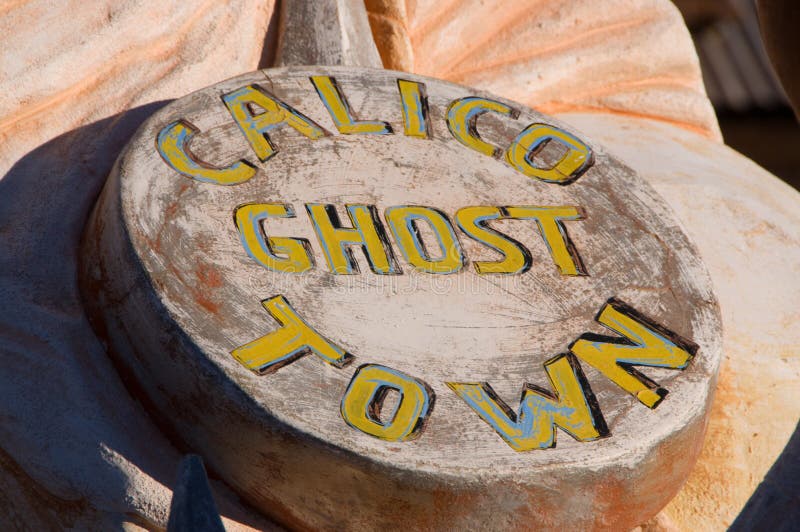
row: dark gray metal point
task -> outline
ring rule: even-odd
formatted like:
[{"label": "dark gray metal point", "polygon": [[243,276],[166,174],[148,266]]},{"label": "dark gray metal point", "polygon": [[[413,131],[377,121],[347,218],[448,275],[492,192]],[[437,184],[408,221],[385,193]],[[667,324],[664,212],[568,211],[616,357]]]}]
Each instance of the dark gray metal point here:
[{"label": "dark gray metal point", "polygon": [[197,455],[186,455],[180,464],[176,484],[174,488],[167,528],[167,532],[224,532],[224,528],[211,491],[205,469],[201,457]]}]

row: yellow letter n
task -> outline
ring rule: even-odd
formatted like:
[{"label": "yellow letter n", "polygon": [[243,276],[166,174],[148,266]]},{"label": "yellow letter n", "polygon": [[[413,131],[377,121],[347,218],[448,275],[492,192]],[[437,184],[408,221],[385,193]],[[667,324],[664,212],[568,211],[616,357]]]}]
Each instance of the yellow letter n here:
[{"label": "yellow letter n", "polygon": [[667,391],[630,366],[645,366],[678,369],[685,369],[697,350],[697,346],[673,333],[660,327],[620,301],[611,298],[602,308],[596,319],[599,323],[624,337],[619,339],[592,334],[585,334],[570,346],[570,350],[580,359],[594,367],[612,381],[650,408],[656,408],[666,395]]}]

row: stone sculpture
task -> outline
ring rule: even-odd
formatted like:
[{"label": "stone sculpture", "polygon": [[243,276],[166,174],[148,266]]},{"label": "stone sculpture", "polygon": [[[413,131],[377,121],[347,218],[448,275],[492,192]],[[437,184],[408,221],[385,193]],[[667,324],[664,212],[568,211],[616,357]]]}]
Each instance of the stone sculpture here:
[{"label": "stone sculpture", "polygon": [[[332,2],[324,8],[337,17],[332,27],[304,27],[291,17],[293,2],[285,2],[283,18],[270,3],[212,3],[189,7],[165,2],[115,5],[92,11],[32,2],[3,8],[3,66],[0,129],[3,142],[0,188],[3,249],[3,322],[0,345],[6,365],[0,390],[4,412],[0,480],[4,524],[42,528],[165,527],[172,479],[186,435],[168,434],[150,418],[156,411],[131,374],[117,372],[85,316],[77,286],[80,236],[91,207],[117,155],[139,125],[169,100],[231,77],[273,64],[278,43],[293,32],[336,32],[343,52],[330,55],[338,62],[375,60],[368,38],[352,43],[368,15],[384,66],[474,86],[550,114],[643,177],[669,204],[682,230],[691,238],[710,274],[724,326],[721,373],[704,449],[687,483],[653,523],[687,529],[728,525],[785,443],[798,416],[793,387],[798,375],[796,351],[798,235],[797,193],[721,143],[711,108],[704,96],[691,43],[675,9],[665,1],[612,2],[549,1],[536,6],[506,4],[367,2],[365,12],[358,2]],[[211,482],[226,528],[268,528],[272,525],[221,481]],[[295,510],[272,507],[268,513],[287,520]],[[627,522],[612,512],[597,527]],[[198,272],[198,281],[214,285],[214,272]],[[60,20],[49,33],[39,31],[48,20]],[[297,524],[322,524],[301,513]],[[266,326],[269,315],[263,312],[256,318]],[[114,52],[114,58],[98,56],[101,50]],[[658,508],[641,510],[644,519]]]}]

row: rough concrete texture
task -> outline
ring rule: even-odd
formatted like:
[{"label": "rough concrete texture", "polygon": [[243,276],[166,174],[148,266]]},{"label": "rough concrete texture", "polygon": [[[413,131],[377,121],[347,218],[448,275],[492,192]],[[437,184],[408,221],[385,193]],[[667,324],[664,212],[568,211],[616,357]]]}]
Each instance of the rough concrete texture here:
[{"label": "rough concrete texture", "polygon": [[[4,528],[163,528],[179,453],[158,431],[140,405],[130,398],[83,314],[76,285],[77,244],[88,212],[117,155],[140,123],[168,100],[270,62],[275,34],[267,29],[277,24],[270,2],[249,1],[182,3],[161,0],[141,2],[12,2],[0,5],[0,191],[0,337],[2,422],[0,426],[0,522]],[[797,338],[792,336],[797,288],[796,266],[798,194],[717,142],[706,142],[667,125],[638,120],[644,115],[719,139],[711,108],[703,96],[695,53],[677,13],[667,1],[571,2],[511,2],[528,38],[503,41],[509,51],[531,48],[530,58],[516,74],[525,91],[501,83],[507,70],[492,70],[494,77],[460,80],[547,111],[591,108],[592,116],[563,115],[653,182],[681,217],[708,265],[722,304],[727,359],[703,457],[686,488],[653,523],[652,527],[720,528],[729,523],[779,452],[798,418],[788,398],[797,379]],[[211,483],[223,514],[262,528],[268,525],[240,508],[218,483]],[[415,43],[429,42],[443,31],[431,18],[427,38],[419,25]],[[415,72],[413,65],[384,54],[385,65]],[[446,55],[425,72],[435,77],[445,76]],[[447,22],[470,10],[458,9],[434,19]],[[408,59],[413,41],[403,36],[398,45]],[[494,27],[484,15],[475,31]],[[646,135],[653,141],[643,148],[635,136]],[[402,36],[408,32],[389,22],[386,26]],[[699,195],[707,193],[716,198],[710,206]],[[428,46],[425,53],[437,58],[437,48]],[[703,146],[706,153],[694,153],[692,146]],[[604,112],[627,115],[614,120]],[[484,42],[501,41],[502,32]],[[404,13],[417,13],[410,2]],[[741,182],[743,192],[727,183]],[[441,2],[442,9],[460,4]],[[729,332],[733,323],[742,334]]]},{"label": "rough concrete texture", "polygon": [[677,124],[717,140],[721,138],[712,107],[705,94],[698,62],[690,36],[677,9],[667,0],[536,0],[520,2],[498,0],[366,0],[374,37],[386,67],[439,78],[484,89],[550,114],[569,111],[615,113],[653,118]]}]

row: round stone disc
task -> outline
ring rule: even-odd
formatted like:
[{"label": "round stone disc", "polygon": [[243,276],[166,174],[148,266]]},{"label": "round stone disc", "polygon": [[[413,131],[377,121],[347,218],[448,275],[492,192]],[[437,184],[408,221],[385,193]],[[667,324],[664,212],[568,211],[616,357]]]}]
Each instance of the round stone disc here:
[{"label": "round stone disc", "polygon": [[95,325],[131,389],[176,440],[202,455],[212,470],[254,506],[288,526],[338,529],[398,526],[453,529],[631,527],[655,514],[680,489],[699,451],[720,358],[720,320],[710,281],[697,253],[662,199],[636,174],[578,131],[524,106],[469,88],[399,72],[341,67],[303,67],[253,72],[202,90],[167,105],[142,126],[119,159],[89,223],[83,245],[82,288]]}]

